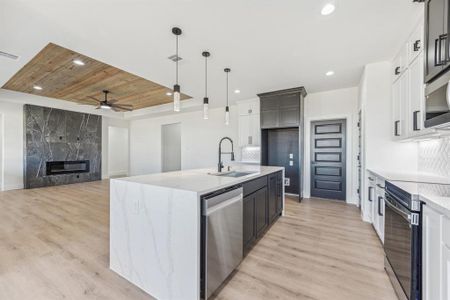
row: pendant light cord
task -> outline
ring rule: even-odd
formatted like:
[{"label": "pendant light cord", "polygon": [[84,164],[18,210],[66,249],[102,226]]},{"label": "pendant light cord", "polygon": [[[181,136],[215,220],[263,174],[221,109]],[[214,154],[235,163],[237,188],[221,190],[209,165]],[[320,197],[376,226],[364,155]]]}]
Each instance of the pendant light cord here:
[{"label": "pendant light cord", "polygon": [[226,75],[226,94],[227,108],[228,106],[228,97],[229,99],[228,90],[228,85],[229,87],[228,78],[228,73],[230,72],[227,72]]},{"label": "pendant light cord", "polygon": [[179,59],[178,52],[178,35],[176,35],[176,83],[178,86],[178,63]]},{"label": "pendant light cord", "polygon": [[208,75],[207,70],[207,57],[205,57],[205,97],[209,97],[207,95],[207,82],[208,78],[207,73]]}]

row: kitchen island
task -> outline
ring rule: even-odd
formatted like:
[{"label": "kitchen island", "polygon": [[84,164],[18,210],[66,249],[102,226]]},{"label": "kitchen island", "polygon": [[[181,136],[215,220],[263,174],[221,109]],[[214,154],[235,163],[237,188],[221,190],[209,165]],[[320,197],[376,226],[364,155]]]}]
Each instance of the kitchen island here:
[{"label": "kitchen island", "polygon": [[[237,166],[232,169],[238,172],[248,172],[239,177],[218,176],[213,169],[199,169],[138,176],[111,180],[110,187],[110,268],[157,299],[200,299],[201,291],[201,263],[202,221],[201,200],[203,196],[234,186],[244,186],[244,197],[255,190],[267,190],[264,194],[267,199],[270,193],[271,177],[276,174],[280,175],[276,185],[281,194],[279,205],[280,209],[274,211],[279,215],[284,208],[284,189],[279,187],[284,180],[284,168],[278,167],[248,166]],[[269,200],[265,200],[263,216],[267,222],[277,220],[269,217],[270,205]],[[249,223],[247,218],[244,198],[244,236],[246,231],[245,226]],[[261,182],[265,182],[266,186],[261,186]],[[256,223],[258,218],[254,212]],[[249,200],[255,199],[248,195]]]}]

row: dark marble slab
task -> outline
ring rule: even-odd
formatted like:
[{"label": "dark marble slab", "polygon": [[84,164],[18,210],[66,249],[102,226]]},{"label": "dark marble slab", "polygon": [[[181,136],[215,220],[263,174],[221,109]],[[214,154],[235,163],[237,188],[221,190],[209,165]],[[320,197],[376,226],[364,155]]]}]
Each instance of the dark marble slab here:
[{"label": "dark marble slab", "polygon": [[[97,180],[101,180],[101,147],[102,117],[95,115],[74,112],[26,104],[24,107],[24,143],[25,147],[24,184],[25,188],[32,188],[65,184]],[[90,172],[88,173],[54,175],[46,176],[46,161],[74,161],[76,160],[90,160]]]}]

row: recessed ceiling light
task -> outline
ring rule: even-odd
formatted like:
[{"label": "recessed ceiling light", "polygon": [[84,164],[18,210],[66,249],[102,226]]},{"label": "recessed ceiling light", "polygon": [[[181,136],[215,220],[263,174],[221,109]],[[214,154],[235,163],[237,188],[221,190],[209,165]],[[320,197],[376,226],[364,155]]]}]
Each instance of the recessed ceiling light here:
[{"label": "recessed ceiling light", "polygon": [[42,90],[43,88],[41,86],[35,85],[34,84],[33,89],[38,90]]},{"label": "recessed ceiling light", "polygon": [[84,66],[85,64],[82,60],[78,59],[74,59],[76,60],[73,60],[73,63],[80,66]]},{"label": "recessed ceiling light", "polygon": [[238,90],[237,88],[234,92],[234,93],[239,94],[240,92],[239,88]]},{"label": "recessed ceiling light", "polygon": [[167,92],[166,95],[168,96],[172,96],[172,92]]},{"label": "recessed ceiling light", "polygon": [[332,3],[326,3],[328,4],[324,5],[321,11],[321,14],[324,15],[328,15],[332,14],[335,10],[335,5]]},{"label": "recessed ceiling light", "polygon": [[327,73],[326,71],[326,76],[333,76],[335,74],[334,71],[328,71]]}]

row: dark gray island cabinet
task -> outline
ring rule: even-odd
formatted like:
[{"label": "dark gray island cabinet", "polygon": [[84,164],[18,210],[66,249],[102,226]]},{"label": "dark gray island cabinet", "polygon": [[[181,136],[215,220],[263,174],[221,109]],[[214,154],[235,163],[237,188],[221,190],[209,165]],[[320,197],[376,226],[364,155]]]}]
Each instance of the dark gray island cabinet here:
[{"label": "dark gray island cabinet", "polygon": [[244,255],[246,255],[256,243],[265,233],[270,226],[276,221],[281,214],[283,207],[282,173],[281,171],[243,183],[243,190],[244,194],[243,203],[243,239]]}]

